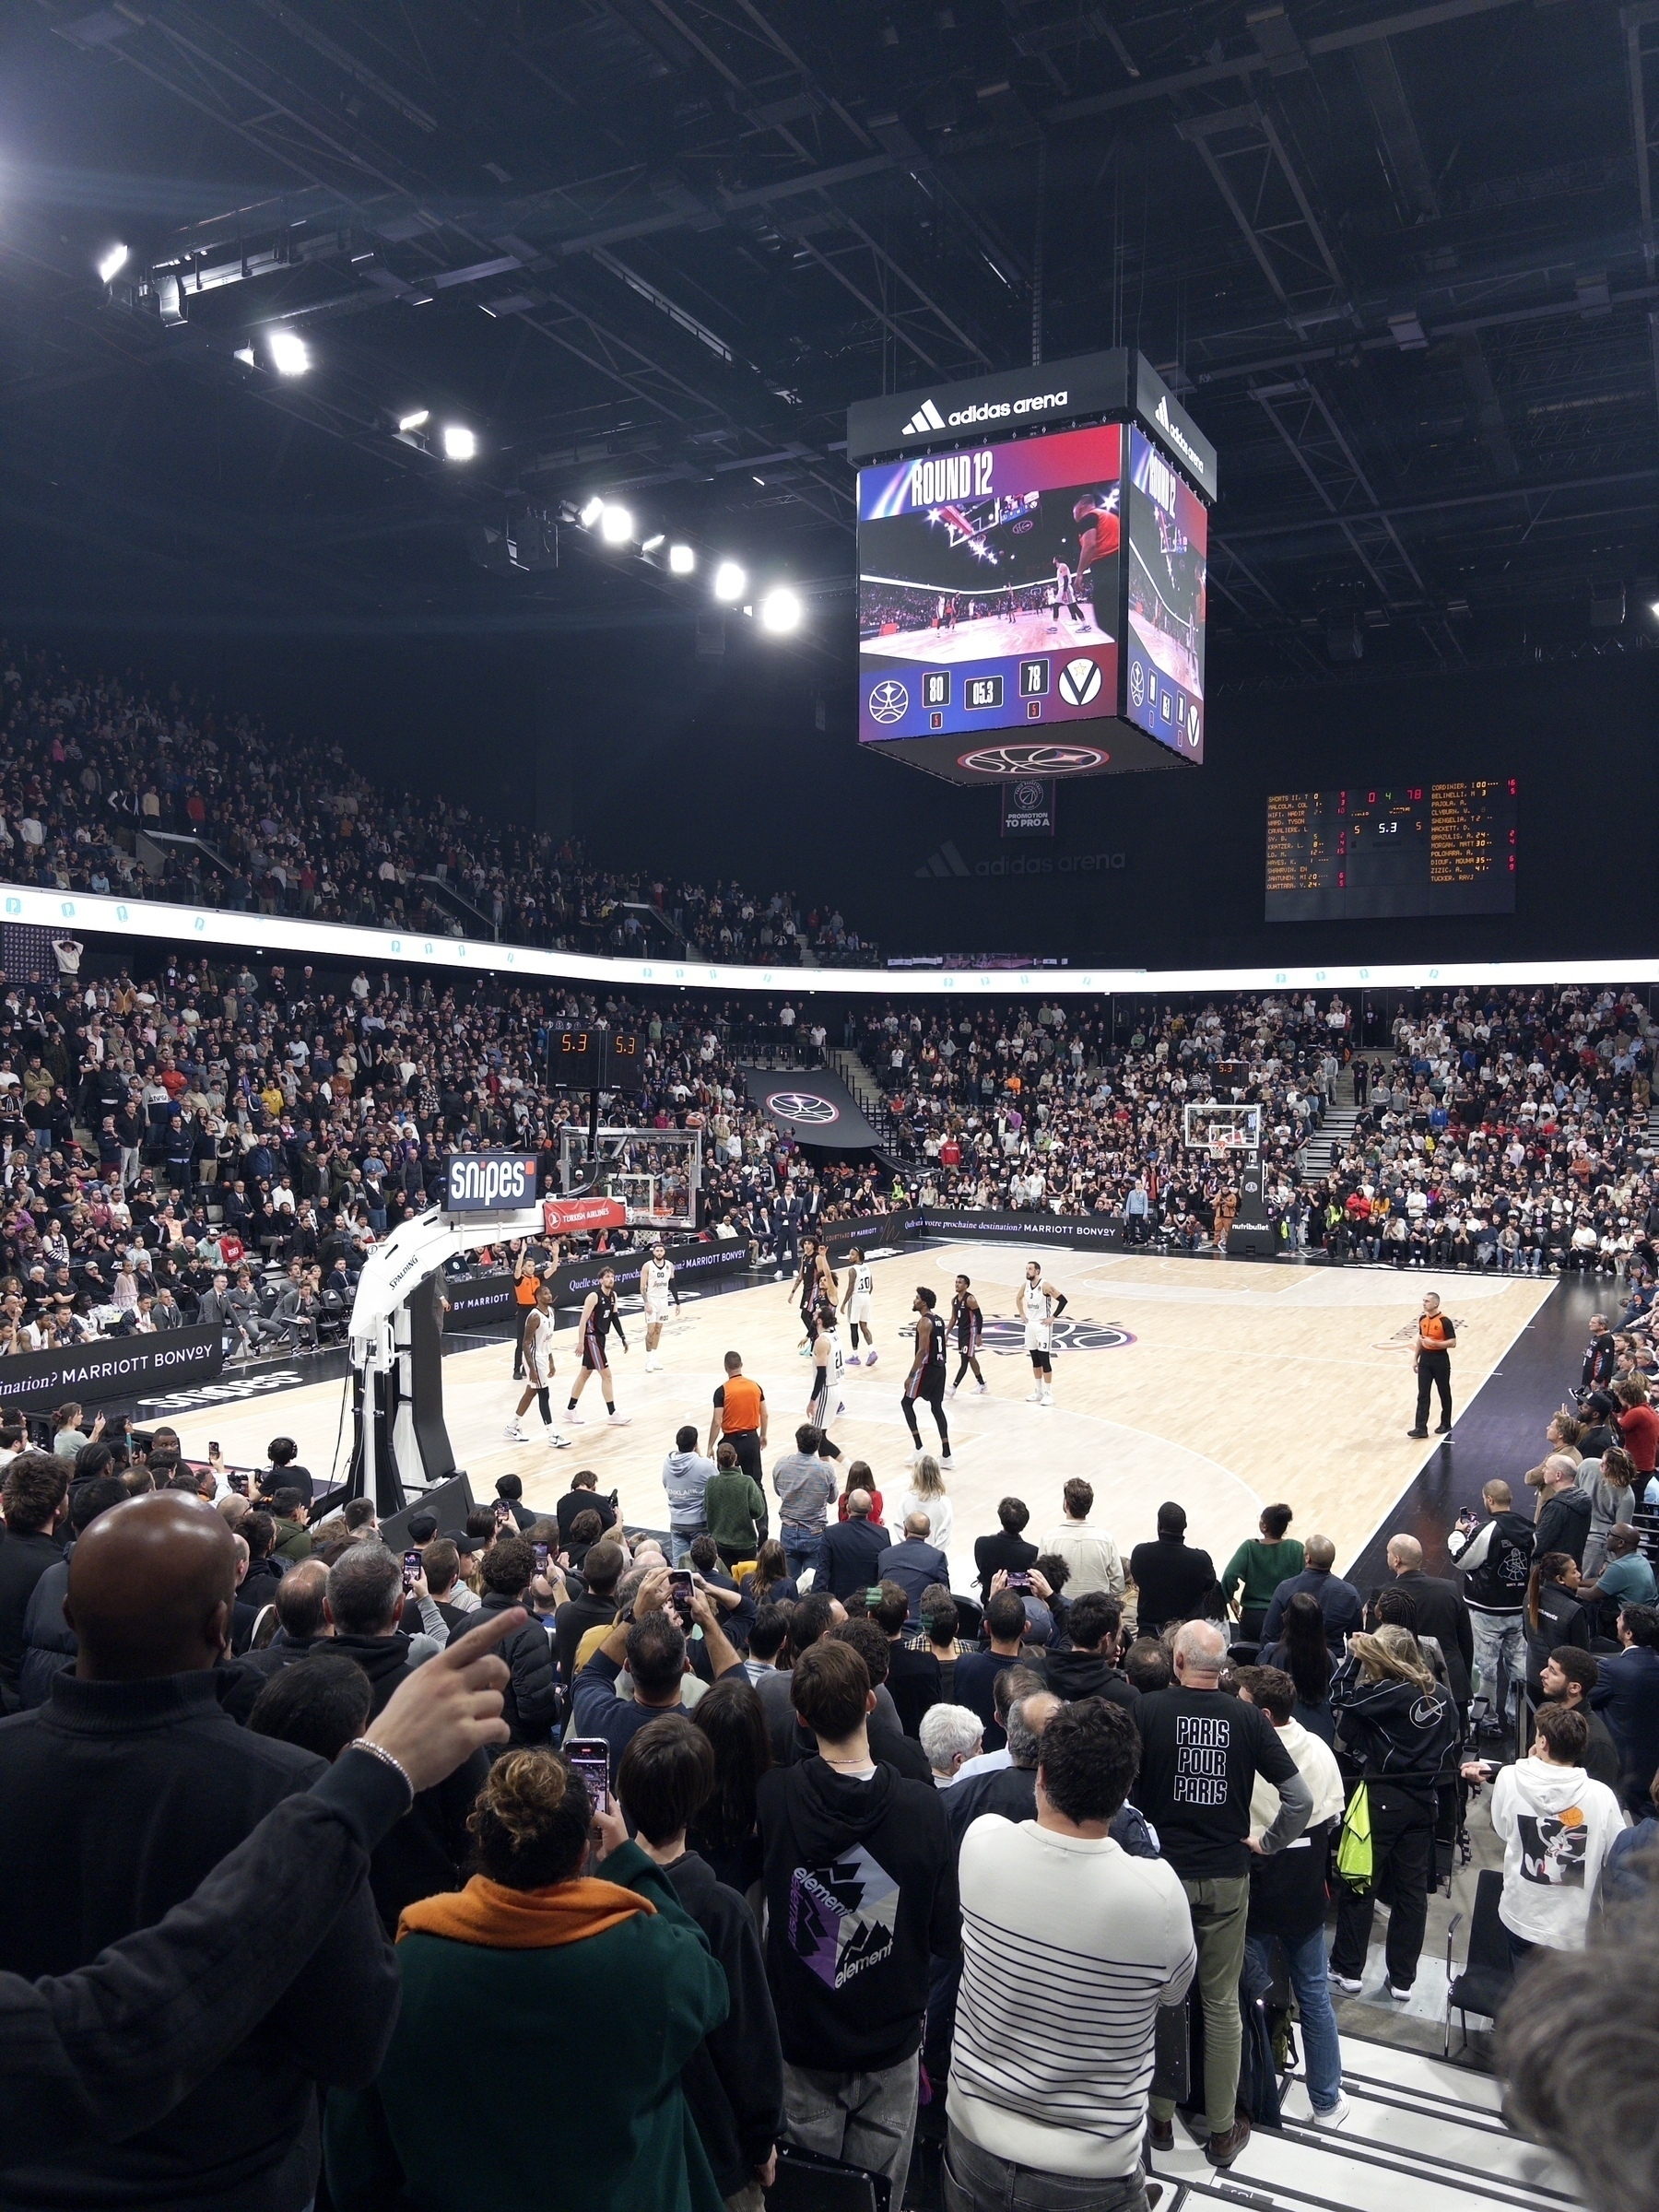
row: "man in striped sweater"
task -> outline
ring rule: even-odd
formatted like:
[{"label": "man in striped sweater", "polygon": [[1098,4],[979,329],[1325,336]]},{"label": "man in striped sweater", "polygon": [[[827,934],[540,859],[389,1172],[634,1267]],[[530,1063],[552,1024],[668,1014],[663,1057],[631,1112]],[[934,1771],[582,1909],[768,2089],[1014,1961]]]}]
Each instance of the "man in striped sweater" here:
[{"label": "man in striped sweater", "polygon": [[1139,1747],[1135,1724],[1122,1708],[1090,1698],[1056,1711],[1041,1734],[1034,1824],[984,1815],[969,1826],[959,1853],[963,1963],[947,2099],[947,2201],[952,2212],[1000,2212],[1008,2206],[1065,2206],[1068,2212],[1148,2212],[1143,2158],[1158,2008],[1182,2000],[1197,1966],[1189,1910],[1181,1880],[1165,1862],[1128,1857],[1108,1832],[1136,1776]]}]

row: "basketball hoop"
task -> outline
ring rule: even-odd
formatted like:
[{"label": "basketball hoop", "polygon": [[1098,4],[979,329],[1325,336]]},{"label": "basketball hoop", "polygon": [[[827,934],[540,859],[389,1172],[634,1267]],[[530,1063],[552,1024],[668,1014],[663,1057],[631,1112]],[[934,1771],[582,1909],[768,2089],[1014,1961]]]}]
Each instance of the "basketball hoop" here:
[{"label": "basketball hoop", "polygon": [[1220,1162],[1260,1152],[1262,1109],[1259,1105],[1213,1101],[1189,1101],[1182,1108],[1182,1142],[1191,1150],[1206,1150],[1213,1160]]}]

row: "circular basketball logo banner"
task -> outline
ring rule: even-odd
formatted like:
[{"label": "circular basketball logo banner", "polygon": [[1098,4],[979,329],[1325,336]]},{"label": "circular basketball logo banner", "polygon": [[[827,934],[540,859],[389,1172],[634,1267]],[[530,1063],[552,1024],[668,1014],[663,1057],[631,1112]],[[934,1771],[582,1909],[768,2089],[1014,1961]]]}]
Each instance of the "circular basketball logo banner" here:
[{"label": "circular basketball logo banner", "polygon": [[841,1119],[840,1110],[830,1100],[817,1094],[794,1090],[783,1090],[767,1095],[763,1109],[782,1120],[814,1126],[828,1126]]}]

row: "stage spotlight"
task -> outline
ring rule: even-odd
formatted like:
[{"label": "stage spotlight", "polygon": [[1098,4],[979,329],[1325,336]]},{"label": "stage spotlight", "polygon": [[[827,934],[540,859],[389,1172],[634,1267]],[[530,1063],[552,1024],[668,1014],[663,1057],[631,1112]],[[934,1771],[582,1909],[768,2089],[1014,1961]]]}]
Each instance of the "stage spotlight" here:
[{"label": "stage spotlight", "polygon": [[400,418],[397,426],[400,434],[406,434],[420,429],[429,421],[429,411],[423,408]]},{"label": "stage spotlight", "polygon": [[736,562],[728,559],[721,561],[715,572],[712,588],[715,598],[724,602],[735,602],[740,598],[747,585],[746,571]]},{"label": "stage spotlight", "polygon": [[624,544],[631,540],[634,531],[633,517],[629,510],[618,503],[606,503],[600,516],[600,534],[605,543],[615,546]]},{"label": "stage spotlight", "polygon": [[643,554],[651,554],[658,550],[665,544],[665,534],[660,532],[642,541],[641,549]]},{"label": "stage spotlight", "polygon": [[676,575],[688,575],[694,571],[696,565],[696,556],[692,547],[683,544],[676,544],[669,548],[668,564],[671,572]]},{"label": "stage spotlight", "polygon": [[445,457],[453,461],[461,462],[468,461],[475,457],[477,451],[477,438],[471,429],[460,425],[446,426],[442,433],[442,444]]},{"label": "stage spotlight", "polygon": [[279,374],[288,377],[302,375],[308,371],[312,364],[306,342],[296,333],[287,328],[277,327],[269,332],[268,343],[272,363]]},{"label": "stage spotlight", "polygon": [[605,509],[605,501],[595,494],[580,510],[579,520],[583,527],[591,530],[599,520]]},{"label": "stage spotlight", "polygon": [[773,634],[786,634],[794,630],[799,625],[803,612],[801,601],[794,591],[785,586],[778,586],[769,591],[760,601],[759,613],[763,629]]},{"label": "stage spotlight", "polygon": [[110,248],[97,263],[97,273],[101,283],[109,284],[125,265],[129,257],[129,249],[125,244],[118,243]]}]

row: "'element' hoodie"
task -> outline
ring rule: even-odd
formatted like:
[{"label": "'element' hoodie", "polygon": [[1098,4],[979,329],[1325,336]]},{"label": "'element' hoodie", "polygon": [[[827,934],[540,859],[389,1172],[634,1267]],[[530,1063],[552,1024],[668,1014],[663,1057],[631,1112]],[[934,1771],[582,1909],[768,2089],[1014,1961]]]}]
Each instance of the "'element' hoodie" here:
[{"label": "'element' hoodie", "polygon": [[929,1990],[931,1956],[953,1956],[959,1947],[960,1929],[954,1855],[938,1791],[879,1763],[872,1779],[851,1778],[815,1758],[763,1776],[758,1794],[768,1913],[768,1968],[785,2060],[797,2066],[837,2073],[869,2072],[895,2065],[919,2050]]},{"label": "'element' hoodie", "polygon": [[1506,1927],[1524,1940],[1556,1950],[1583,1948],[1589,1914],[1606,1854],[1625,1823],[1614,1793],[1576,1767],[1566,1767],[1529,1757],[1501,1770],[1494,1785],[1490,1819],[1506,1850],[1500,1915]]}]

